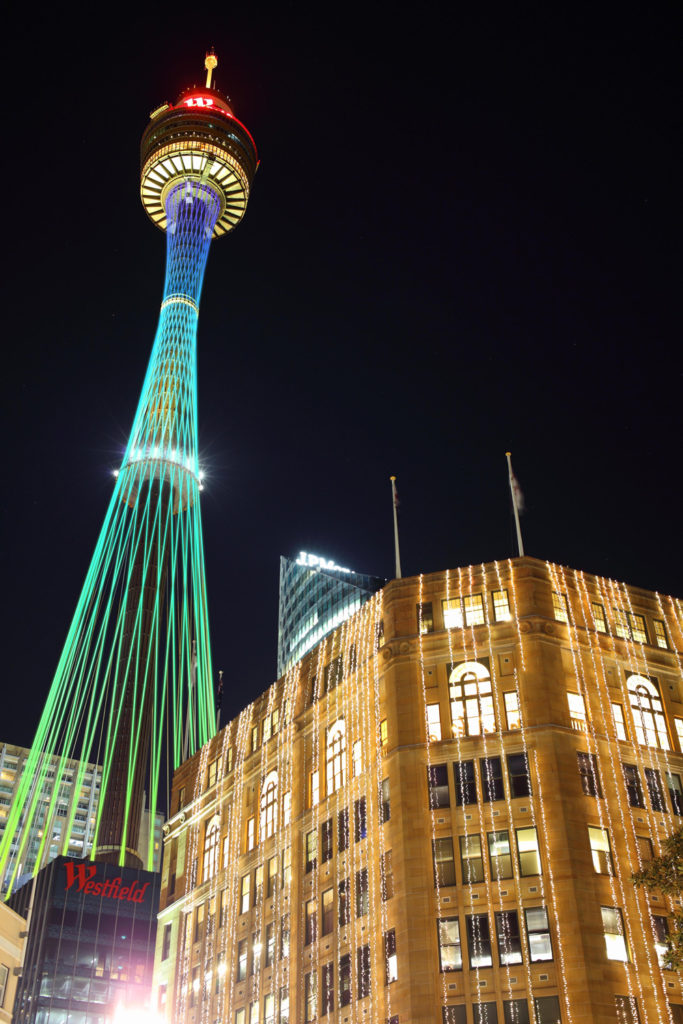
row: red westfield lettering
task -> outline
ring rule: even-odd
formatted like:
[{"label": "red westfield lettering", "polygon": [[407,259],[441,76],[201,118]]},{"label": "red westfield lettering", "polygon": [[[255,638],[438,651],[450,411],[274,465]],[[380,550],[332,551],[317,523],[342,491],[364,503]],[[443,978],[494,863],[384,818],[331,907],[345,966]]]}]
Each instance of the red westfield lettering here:
[{"label": "red westfield lettering", "polygon": [[89,895],[142,903],[150,882],[146,882],[140,886],[135,880],[129,885],[123,886],[121,877],[100,881],[96,881],[97,865],[80,862],[65,861],[66,877],[65,890],[69,890],[76,883],[77,890]]}]

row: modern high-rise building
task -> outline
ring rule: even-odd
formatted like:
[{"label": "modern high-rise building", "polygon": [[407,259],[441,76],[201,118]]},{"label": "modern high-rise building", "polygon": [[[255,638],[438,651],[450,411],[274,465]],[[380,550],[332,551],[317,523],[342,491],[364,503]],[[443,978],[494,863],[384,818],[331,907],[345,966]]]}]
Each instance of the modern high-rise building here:
[{"label": "modern high-rise building", "polygon": [[681,601],[528,557],[391,581],[296,664],[176,772],[165,838],[154,982],[158,1009],[174,1024],[221,1020],[227,1024],[346,1023],[442,1024],[682,1024],[681,976],[663,967],[663,949],[675,902],[632,886],[631,875],[661,851],[663,840],[683,823],[683,621]]},{"label": "modern high-rise building", "polygon": [[281,676],[305,654],[333,630],[358,610],[364,602],[385,585],[386,580],[338,566],[333,561],[302,551],[294,558],[280,557],[277,675]]}]

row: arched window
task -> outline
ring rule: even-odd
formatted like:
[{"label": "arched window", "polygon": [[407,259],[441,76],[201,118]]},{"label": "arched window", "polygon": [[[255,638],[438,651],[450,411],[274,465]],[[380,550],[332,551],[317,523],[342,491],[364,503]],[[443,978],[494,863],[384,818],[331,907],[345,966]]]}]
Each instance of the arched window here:
[{"label": "arched window", "polygon": [[340,719],[331,726],[327,733],[326,763],[327,789],[328,795],[338,791],[346,782],[346,737],[344,720]]},{"label": "arched window", "polygon": [[661,696],[655,683],[645,677],[638,675],[630,675],[627,680],[629,697],[637,741],[641,745],[669,750],[670,746]]},{"label": "arched window", "polygon": [[205,881],[211,878],[216,872],[218,865],[218,858],[220,827],[218,818],[215,817],[207,822],[205,833],[203,861],[203,880]]},{"label": "arched window", "polygon": [[466,662],[456,666],[450,674],[449,685],[452,721],[454,732],[457,736],[467,735],[474,736],[494,732],[496,728],[490,675],[486,666],[478,662]]},{"label": "arched window", "polygon": [[269,773],[264,782],[261,793],[260,818],[260,834],[262,840],[271,837],[274,833],[277,827],[277,798],[278,776],[276,771]]}]

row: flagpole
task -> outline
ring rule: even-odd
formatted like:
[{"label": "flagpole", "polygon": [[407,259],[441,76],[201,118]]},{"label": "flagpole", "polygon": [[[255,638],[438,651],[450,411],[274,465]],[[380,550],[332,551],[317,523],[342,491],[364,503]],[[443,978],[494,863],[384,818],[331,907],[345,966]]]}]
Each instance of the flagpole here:
[{"label": "flagpole", "polygon": [[397,509],[398,500],[396,490],[396,476],[391,476],[392,497],[393,511],[394,534],[395,554],[395,578],[401,579],[401,569],[398,532]]},{"label": "flagpole", "polygon": [[524,556],[524,550],[521,531],[518,506],[515,491],[515,480],[511,462],[511,452],[506,452],[506,456],[508,465],[510,487],[516,528],[519,556]]}]

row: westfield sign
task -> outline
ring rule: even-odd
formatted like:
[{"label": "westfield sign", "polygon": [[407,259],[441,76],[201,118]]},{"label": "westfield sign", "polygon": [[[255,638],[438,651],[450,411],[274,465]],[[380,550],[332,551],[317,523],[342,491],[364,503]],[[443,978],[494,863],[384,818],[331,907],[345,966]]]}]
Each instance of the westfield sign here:
[{"label": "westfield sign", "polygon": [[75,886],[77,891],[83,891],[86,895],[99,896],[104,898],[134,902],[139,904],[143,902],[146,890],[152,884],[148,881],[140,885],[134,879],[130,885],[122,885],[122,877],[97,880],[97,865],[89,863],[65,861],[66,879],[65,892]]}]

